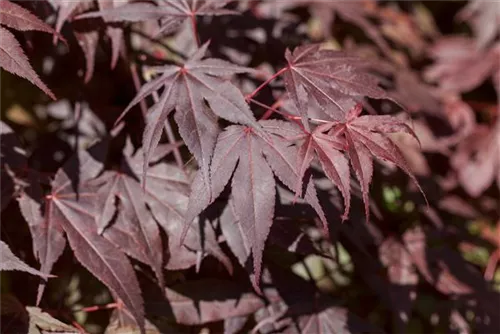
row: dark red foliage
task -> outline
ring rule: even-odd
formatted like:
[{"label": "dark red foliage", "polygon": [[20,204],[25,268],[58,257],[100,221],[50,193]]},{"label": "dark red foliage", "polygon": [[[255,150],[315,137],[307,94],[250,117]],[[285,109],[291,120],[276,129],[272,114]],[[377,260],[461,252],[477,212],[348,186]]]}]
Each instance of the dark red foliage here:
[{"label": "dark red foliage", "polygon": [[[499,306],[499,255],[500,123],[498,104],[500,81],[499,7],[478,0],[450,5],[455,20],[439,23],[441,4],[364,1],[263,0],[257,1],[203,0],[77,0],[0,1],[0,67],[18,77],[7,75],[2,85],[1,160],[2,236],[0,242],[0,269],[8,279],[2,297],[2,324],[7,323],[7,331],[27,332],[184,333],[202,331],[240,333],[500,332],[496,314]],[[32,92],[23,77],[43,91]]]}]

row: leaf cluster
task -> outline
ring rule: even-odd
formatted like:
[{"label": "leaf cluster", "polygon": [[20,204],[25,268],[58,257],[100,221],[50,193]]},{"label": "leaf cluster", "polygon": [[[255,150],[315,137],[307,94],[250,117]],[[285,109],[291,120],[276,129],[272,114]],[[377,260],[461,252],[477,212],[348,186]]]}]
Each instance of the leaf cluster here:
[{"label": "leaf cluster", "polygon": [[[500,252],[498,204],[500,184],[500,118],[497,111],[500,86],[498,8],[480,0],[470,1],[464,8],[454,3],[455,21],[440,27],[440,5],[373,1],[327,2],[304,0],[276,1],[179,0],[0,1],[0,68],[10,73],[2,86],[1,156],[2,228],[0,269],[7,279],[2,297],[2,322],[10,324],[7,332],[181,333],[196,330],[233,333],[497,332],[500,328],[494,313],[498,308],[498,262]],[[18,89],[25,78],[42,91]],[[24,290],[12,282],[17,279],[28,287]],[[455,33],[468,28],[468,35]]]}]

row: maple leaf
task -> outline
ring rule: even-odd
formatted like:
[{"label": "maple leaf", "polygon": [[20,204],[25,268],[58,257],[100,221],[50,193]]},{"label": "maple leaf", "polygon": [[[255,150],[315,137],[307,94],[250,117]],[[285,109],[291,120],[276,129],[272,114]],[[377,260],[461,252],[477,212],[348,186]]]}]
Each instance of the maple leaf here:
[{"label": "maple leaf", "polygon": [[437,114],[441,112],[442,107],[436,93],[434,91],[434,87],[424,82],[416,73],[409,70],[404,70],[396,68],[393,72],[395,76],[395,89],[389,93],[394,99],[401,103],[410,111],[422,111]]},{"label": "maple leaf", "polygon": [[312,17],[317,20],[322,31],[320,32],[327,38],[332,37],[332,32],[331,25],[335,22],[336,16],[340,17],[342,20],[355,25],[362,29],[388,57],[392,57],[392,51],[389,45],[384,39],[380,30],[372,21],[371,19],[377,18],[377,5],[375,0],[351,1],[327,1],[305,0],[292,0],[282,1],[269,0],[259,2],[259,12],[270,16],[280,18],[287,14],[285,11],[298,6],[307,6]]},{"label": "maple leaf", "polygon": [[[314,285],[312,287],[307,281],[287,270],[275,264],[270,266],[265,278],[270,288],[266,290],[266,296],[270,303],[269,308],[260,314],[256,314],[257,325],[253,330],[262,329],[262,333],[278,332],[290,334],[309,333],[352,333],[379,332],[378,330],[358,317],[347,309],[339,306],[337,302],[326,295],[320,294]],[[273,330],[267,330],[262,327],[267,323],[273,324]]]},{"label": "maple leaf", "polygon": [[[277,178],[287,187],[291,190],[295,190],[296,181],[299,177],[300,173],[297,167],[297,161],[298,151],[295,146],[290,146],[289,140],[284,137],[275,137],[273,136],[271,140],[266,142],[270,145],[263,145],[263,151],[269,164]],[[328,226],[327,220],[318,199],[313,179],[309,176],[304,182],[306,184],[305,191],[303,195],[304,200],[315,210],[323,225],[324,232],[327,236]],[[264,129],[272,133],[271,128],[276,129],[278,128],[285,129],[288,123],[280,121],[271,120],[267,121],[260,121]]]},{"label": "maple leaf", "polygon": [[211,188],[207,188],[199,172],[193,182],[186,220],[187,224],[184,228],[185,231],[191,224],[192,220],[214,200],[218,197],[234,173],[232,188],[239,190],[232,192],[235,212],[242,227],[242,232],[249,243],[249,247],[253,255],[254,270],[256,279],[253,283],[258,291],[258,281],[261,272],[262,254],[265,242],[271,226],[274,212],[274,201],[275,193],[275,183],[272,170],[266,162],[262,152],[262,139],[256,136],[249,127],[235,126],[229,126],[219,135],[212,160],[210,169]]},{"label": "maple leaf", "polygon": [[234,204],[232,200],[230,200],[219,218],[219,221],[222,233],[225,238],[227,244],[238,260],[241,266],[245,268],[247,263],[247,260],[251,254],[251,249],[246,236],[243,231],[235,212]]},{"label": "maple leaf", "polygon": [[394,238],[391,237],[384,240],[379,248],[380,258],[381,262],[386,266],[389,281],[392,283],[389,287],[390,295],[392,304],[397,314],[394,318],[395,328],[404,329],[409,320],[409,315],[412,311],[413,301],[416,299],[411,296],[416,294],[416,285],[420,282],[412,260],[411,256],[403,244]]},{"label": "maple leaf", "polygon": [[362,110],[361,104],[358,104],[347,113],[345,121],[341,122],[335,121],[331,123],[330,135],[334,134],[336,135],[343,134],[348,147],[347,150],[351,164],[360,183],[362,191],[363,200],[365,204],[365,211],[367,222],[369,218],[369,202],[368,195],[369,187],[373,174],[373,162],[372,155],[393,163],[402,169],[405,173],[409,175],[423,194],[417,181],[399,148],[387,137],[386,133],[403,132],[412,135],[418,142],[418,139],[412,129],[403,122],[391,116],[383,115],[379,115],[373,116],[369,115],[359,116]]},{"label": "maple leaf", "polygon": [[[114,69],[117,63],[120,54],[120,50],[122,49],[124,41],[123,36],[123,29],[120,27],[110,25],[106,25],[106,35],[110,38],[111,44],[111,68]],[[123,2],[118,6],[117,1],[113,0],[98,0],[98,4],[100,9],[104,9],[117,8],[124,6]]]},{"label": "maple leaf", "polygon": [[[223,235],[227,244],[233,253],[237,258],[241,266],[250,271],[251,279],[255,279],[254,274],[248,266],[248,259],[251,255],[251,250],[249,242],[236,215],[233,201],[230,199],[218,220]],[[291,221],[287,220],[274,220],[268,239],[269,237],[269,241],[286,249],[292,252],[304,254],[309,254],[315,250],[309,242],[305,233],[295,224]]]},{"label": "maple leaf", "polygon": [[[28,80],[39,88],[45,93],[55,100],[55,96],[52,92],[43,82],[38,76],[29,63],[28,59],[25,54],[20,45],[11,32],[0,26],[0,39],[2,42],[0,46],[0,67],[9,72]],[[21,6],[6,0],[0,1],[0,24],[16,30],[25,31],[33,30],[51,33],[58,35],[53,29]]]},{"label": "maple leaf", "polygon": [[[75,29],[74,34],[85,56],[86,68],[84,82],[87,83],[92,79],[95,65],[95,56],[99,38],[99,32],[93,25],[87,24],[84,30]],[[59,33],[66,22],[81,12],[92,8],[93,2],[85,0],[52,0],[53,4],[58,9],[58,13],[55,30]],[[121,48],[123,44],[123,29],[119,27],[108,25],[105,32],[111,41],[111,66],[112,70],[116,66]],[[119,1],[111,0],[97,0],[98,7],[103,10],[110,9],[119,8],[126,5],[118,5]]]},{"label": "maple leaf", "polygon": [[[290,143],[298,141],[303,142],[298,146],[298,150],[293,155],[295,159],[294,169],[298,171],[292,186],[289,182],[284,182],[287,186],[294,190],[297,195],[302,195],[304,174],[316,155],[320,162],[325,174],[340,190],[344,199],[345,210],[344,217],[347,217],[349,211],[350,195],[349,182],[350,178],[348,161],[340,150],[345,150],[345,144],[342,137],[323,134],[330,129],[332,123],[327,122],[323,125],[316,127],[313,131],[309,132],[293,123],[274,120],[270,120],[261,123],[264,129],[269,132],[278,135]],[[307,113],[310,115],[318,111],[310,107]],[[293,112],[297,111],[292,104]],[[269,157],[277,155],[270,153]],[[306,194],[305,198],[312,198]],[[289,171],[286,175],[292,175]],[[309,203],[314,206],[313,201]],[[281,149],[281,151],[286,151],[286,149]]]},{"label": "maple leaf", "polygon": [[[455,250],[435,242],[443,239],[445,234],[432,232],[419,226],[405,232],[403,236],[403,243],[411,257],[413,263],[423,278],[438,291],[445,295],[457,296],[470,298],[470,302],[481,300],[476,311],[484,316],[488,317],[491,310],[498,308],[498,292],[493,291],[491,287],[484,279],[480,271],[469,263]],[[499,326],[496,323],[494,327]]]},{"label": "maple leaf", "polygon": [[[106,144],[106,140],[95,145],[88,151],[80,151],[63,166],[56,174],[52,183],[52,191],[42,199],[31,194],[22,197],[20,201],[22,211],[31,228],[35,253],[42,265],[41,271],[48,274],[64,249],[65,245],[64,235],[66,235],[77,260],[121,299],[133,315],[139,326],[144,327],[143,303],[138,284],[132,267],[126,256],[109,241],[97,233],[95,202],[97,188],[91,184],[90,180],[99,174],[103,166]],[[39,302],[45,286],[41,285],[38,292],[37,302]],[[42,218],[41,211],[42,203],[46,209]]]},{"label": "maple leaf", "polygon": [[500,6],[494,1],[490,1],[472,0],[457,14],[457,18],[461,21],[467,21],[471,26],[477,38],[476,43],[480,49],[488,46],[488,44],[494,40],[500,32]]},{"label": "maple leaf", "polygon": [[325,134],[324,132],[328,131],[331,125],[328,122],[326,125],[318,126],[310,133],[303,134],[303,142],[299,147],[297,158],[297,162],[299,174],[296,182],[295,193],[298,194],[302,191],[302,181],[306,171],[314,158],[314,152],[320,162],[325,174],[338,188],[341,192],[344,200],[345,211],[342,220],[347,219],[350,206],[350,187],[349,183],[350,179],[348,160],[340,150],[345,150],[345,143],[342,142],[342,138]]},{"label": "maple leaf", "polygon": [[158,0],[155,4],[148,2],[135,2],[116,8],[102,10],[98,12],[94,12],[81,15],[77,18],[84,18],[101,17],[109,22],[117,22],[124,21],[135,22],[149,20],[160,20],[160,33],[168,34],[178,29],[186,19],[193,19],[197,16],[203,16],[226,15],[236,14],[237,12],[231,10],[223,9],[231,0]]},{"label": "maple leaf", "polygon": [[[151,108],[146,120],[146,127],[143,134],[144,160],[144,174],[147,168],[152,150],[156,147],[159,141],[164,127],[164,123],[171,112],[176,109],[175,119],[179,128],[179,132],[186,145],[198,161],[206,183],[209,184],[208,172],[210,159],[218,132],[216,115],[231,122],[259,127],[251,111],[239,89],[221,77],[237,73],[247,72],[251,69],[241,67],[220,59],[210,58],[201,60],[205,54],[209,43],[205,43],[202,47],[197,50],[183,66],[169,65],[152,69],[157,73],[162,73],[159,77],[145,84],[122,114],[121,119],[134,105],[163,87],[164,89],[157,103]],[[210,108],[206,107],[205,100],[209,103]]]},{"label": "maple leaf", "polygon": [[[66,240],[64,237],[64,233],[60,225],[52,221],[47,213],[44,218],[42,211],[44,205],[48,206],[43,200],[43,195],[41,187],[37,183],[33,183],[30,187],[26,189],[18,200],[21,212],[28,223],[31,234],[33,246],[33,252],[36,258],[41,265],[40,271],[46,274],[50,273],[54,264],[62,253],[66,245]],[[39,303],[43,294],[45,287],[45,282],[42,282],[39,287],[37,297],[37,304]]]},{"label": "maple leaf", "polygon": [[500,190],[500,121],[497,121],[495,125],[491,128],[484,126],[477,126],[471,134],[460,143],[456,152],[451,160],[452,165],[457,171],[459,181],[468,194],[473,197],[477,197],[496,181],[498,187]]},{"label": "maple leaf", "polygon": [[285,86],[291,98],[295,103],[304,120],[307,116],[307,98],[314,99],[325,112],[334,119],[340,119],[350,110],[346,108],[346,102],[356,97],[386,98],[386,93],[378,85],[378,78],[363,71],[363,67],[367,65],[367,61],[341,51],[321,50],[319,45],[308,45],[298,47],[292,52],[287,49],[285,57],[288,62],[288,69],[284,74]]},{"label": "maple leaf", "polygon": [[[99,233],[112,242],[119,248],[130,256],[151,266],[157,276],[160,287],[164,287],[162,245],[161,236],[157,224],[146,207],[140,184],[132,177],[121,172],[108,171],[95,180],[95,183],[102,183],[97,193],[96,208],[98,214],[95,218]],[[112,223],[113,217],[117,217]]]},{"label": "maple leaf", "polygon": [[88,83],[92,78],[94,72],[95,64],[95,56],[99,39],[99,31],[78,32],[77,30],[74,30],[74,34],[84,54],[85,60],[85,66],[84,83]]},{"label": "maple leaf", "polygon": [[301,304],[291,306],[280,321],[283,325],[288,319],[289,325],[280,333],[289,334],[324,333],[355,333],[374,332],[374,328],[359,318],[355,316],[346,309],[338,306],[330,305],[332,301],[316,301],[315,303],[305,302]]},{"label": "maple leaf", "polygon": [[43,312],[40,308],[27,306],[25,310],[29,319],[28,333],[38,334],[53,333],[60,333],[75,334],[80,333],[78,329],[74,327],[64,323],[56,319],[49,314],[45,312]]},{"label": "maple leaf", "polygon": [[499,70],[498,60],[500,53],[500,44],[487,50],[479,49],[473,39],[460,36],[453,36],[440,38],[428,51],[430,57],[434,59],[434,63],[425,69],[423,75],[426,80],[432,82],[437,82],[441,88],[448,91],[457,92],[467,92],[477,87],[486,79],[495,75]]},{"label": "maple leaf", "polygon": [[[112,313],[110,317],[109,323],[105,330],[104,334],[118,334],[123,333],[134,334],[140,334],[141,330],[128,310],[124,308],[116,308]],[[146,319],[145,326],[144,330],[146,334],[159,334],[165,331],[165,326],[162,326],[162,332],[154,325]],[[174,332],[174,328],[173,330],[168,332]]]},{"label": "maple leaf", "polygon": [[252,313],[264,306],[264,301],[258,296],[246,287],[229,280],[213,279],[200,279],[174,285],[165,289],[166,301],[152,301],[146,304],[146,308],[149,314],[166,316],[179,324],[188,325],[199,325],[211,322],[221,321],[228,317],[247,315]]},{"label": "maple leaf", "polygon": [[[207,253],[213,256],[223,263],[229,272],[233,270],[231,262],[218,245],[217,239],[211,224],[204,224],[203,228],[196,223],[188,229],[184,245],[179,245],[180,236],[182,231],[184,217],[188,204],[190,184],[184,172],[177,167],[163,162],[159,162],[153,165],[147,170],[146,177],[149,181],[146,185],[145,189],[137,194],[148,206],[156,220],[168,235],[168,249],[169,257],[165,267],[171,270],[185,269],[195,265],[199,266],[199,260],[194,252]],[[125,165],[131,169],[136,179],[141,174],[143,163],[143,155],[140,149],[133,156],[129,142],[125,151]]]},{"label": "maple leaf", "polygon": [[[400,167],[418,184],[398,147],[387,137],[385,133],[400,132],[408,133],[419,141],[415,134],[406,124],[391,116],[359,116],[362,110],[361,104],[357,104],[349,112],[343,121],[322,121],[322,125],[316,127],[313,131],[309,132],[290,123],[280,126],[269,122],[269,127],[263,126],[268,131],[278,134],[290,142],[300,140],[296,162],[298,174],[293,187],[297,195],[302,191],[302,179],[307,169],[315,157],[319,160],[325,174],[339,189],[344,199],[345,210],[342,219],[347,219],[350,206],[350,187],[349,182],[350,178],[348,162],[342,151],[347,151],[352,166],[361,184],[366,215],[368,220],[368,191],[373,172],[373,164],[371,154],[394,163]],[[317,111],[307,103],[307,114],[312,114]]]},{"label": "maple leaf", "polygon": [[391,57],[392,53],[389,44],[384,39],[378,27],[370,21],[369,16],[374,17],[373,9],[377,8],[376,1],[372,0],[366,1],[349,1],[317,2],[313,4],[311,10],[315,13],[321,14],[318,16],[323,22],[323,26],[330,27],[335,18],[336,13],[341,19],[358,26],[366,33],[387,56]]},{"label": "maple leaf", "polygon": [[31,267],[18,258],[11,250],[7,244],[0,240],[0,271],[9,271],[14,270],[27,272],[33,275],[36,275],[45,278],[53,276],[41,272]]},{"label": "maple leaf", "polygon": [[[290,151],[286,149],[289,144],[278,136],[262,137],[250,127],[238,126],[229,126],[219,135],[210,166],[210,172],[211,188],[207,188],[199,172],[193,182],[186,219],[185,231],[191,224],[192,220],[219,196],[232,176],[232,202],[234,206],[234,212],[238,219],[243,236],[248,242],[248,247],[252,253],[255,278],[253,282],[255,289],[259,291],[259,280],[261,272],[262,254],[267,237],[273,220],[275,204],[274,200],[276,192],[273,173],[288,187],[293,188],[295,179],[298,175],[294,167],[296,156],[291,157]],[[317,199],[313,184],[308,182],[305,198],[316,209],[323,221],[326,229],[326,220]]]}]

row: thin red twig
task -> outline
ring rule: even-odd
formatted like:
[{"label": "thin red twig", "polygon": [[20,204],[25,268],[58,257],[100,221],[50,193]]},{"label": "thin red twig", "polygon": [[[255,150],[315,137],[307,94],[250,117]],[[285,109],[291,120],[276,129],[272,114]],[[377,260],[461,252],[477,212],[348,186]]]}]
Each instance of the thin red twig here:
[{"label": "thin red twig", "polygon": [[94,312],[99,310],[103,310],[119,308],[122,306],[120,304],[115,302],[116,303],[111,303],[103,305],[97,305],[86,307],[72,311],[75,312]]},{"label": "thin red twig", "polygon": [[272,81],[279,76],[285,72],[290,68],[288,67],[284,67],[270,77],[259,86],[251,93],[246,96],[245,98],[247,101],[253,98],[260,90],[266,86]]},{"label": "thin red twig", "polygon": [[[272,113],[276,113],[288,119],[293,120],[300,119],[300,117],[293,115],[283,111],[278,110],[274,105],[272,106],[267,105],[252,98],[249,98],[248,101],[253,103],[263,108],[267,109],[267,111],[271,111]],[[269,117],[266,118],[262,117],[261,120],[266,119]]]},{"label": "thin red twig", "polygon": [[282,101],[281,99],[277,99],[271,106],[271,108],[268,108],[266,112],[264,114],[260,119],[261,120],[266,120],[275,112],[274,109],[276,109],[280,107],[282,103]]},{"label": "thin red twig", "polygon": [[[281,111],[273,107],[274,103],[273,106],[269,106],[265,104],[253,99],[249,99],[249,102],[251,102],[262,107],[267,109],[266,113],[260,120],[264,120],[270,117],[270,115],[265,118],[264,117],[265,115],[266,117],[267,112],[277,113],[286,118],[294,121],[302,127],[302,123],[300,122],[301,118],[300,116],[296,116],[283,111]],[[309,122],[310,121],[314,123],[325,124],[331,123],[331,121],[322,120],[322,119],[313,118],[309,118]]]},{"label": "thin red twig", "polygon": [[76,321],[72,321],[72,325],[79,330],[80,333],[84,334],[88,333],[87,332],[83,326],[82,326],[75,320]]}]

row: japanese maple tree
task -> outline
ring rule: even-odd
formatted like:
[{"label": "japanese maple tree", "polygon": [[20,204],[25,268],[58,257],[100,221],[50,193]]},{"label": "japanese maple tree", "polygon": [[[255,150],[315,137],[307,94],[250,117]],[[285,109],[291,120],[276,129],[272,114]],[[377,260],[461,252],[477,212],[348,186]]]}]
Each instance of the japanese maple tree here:
[{"label": "japanese maple tree", "polygon": [[[358,1],[104,0],[75,1],[61,0],[26,1],[0,0],[0,66],[2,70],[1,179],[2,195],[1,268],[5,282],[2,297],[2,324],[6,333],[129,333],[190,333],[194,331],[237,333],[498,332],[499,280],[500,123],[498,101],[500,82],[499,7],[479,0],[445,6],[439,3]],[[455,19],[440,23],[445,11]]]}]

